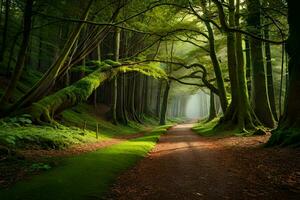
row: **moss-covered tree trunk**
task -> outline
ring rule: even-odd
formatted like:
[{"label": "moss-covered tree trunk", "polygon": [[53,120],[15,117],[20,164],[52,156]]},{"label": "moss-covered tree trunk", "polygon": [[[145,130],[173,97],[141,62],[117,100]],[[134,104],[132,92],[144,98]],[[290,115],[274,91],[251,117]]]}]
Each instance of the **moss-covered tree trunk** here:
[{"label": "moss-covered tree trunk", "polygon": [[[69,55],[74,45],[75,44],[84,25],[84,23],[78,23],[75,27],[70,36],[66,42],[59,56],[48,70],[44,75],[26,94],[10,107],[6,110],[5,114],[8,114],[14,111],[28,106],[33,102],[40,98],[44,95],[46,91],[48,91],[52,88],[68,58]],[[87,20],[90,8],[94,0],[90,0],[87,4],[87,6],[84,11],[81,17],[81,20]]]},{"label": "moss-covered tree trunk", "polygon": [[288,0],[288,14],[289,32],[289,36],[287,44],[287,50],[289,57],[289,75],[287,97],[285,110],[282,117],[279,122],[278,127],[273,133],[268,143],[269,146],[276,145],[283,145],[281,146],[290,145],[295,145],[299,146],[300,142],[300,106],[299,102],[300,96],[300,55],[300,28],[299,23],[300,15],[298,1]]},{"label": "moss-covered tree trunk", "polygon": [[100,84],[110,77],[111,71],[105,68],[101,68],[90,74],[84,78],[78,81],[72,85],[65,88],[51,95],[46,97],[35,103],[33,103],[28,112],[32,115],[33,120],[39,123],[44,122],[51,123],[55,122],[53,118],[56,114],[81,102],[86,101],[96,88],[98,88]]},{"label": "moss-covered tree trunk", "polygon": [[[251,103],[253,108],[256,115],[263,125],[272,128],[275,126],[275,120],[274,120],[269,101],[266,82],[266,75],[264,65],[263,52],[262,45],[262,41],[250,37],[250,39],[251,68],[252,82],[251,93]],[[250,32],[256,35],[261,36],[261,5],[260,0],[247,0],[248,16],[247,20],[249,32]]]}]

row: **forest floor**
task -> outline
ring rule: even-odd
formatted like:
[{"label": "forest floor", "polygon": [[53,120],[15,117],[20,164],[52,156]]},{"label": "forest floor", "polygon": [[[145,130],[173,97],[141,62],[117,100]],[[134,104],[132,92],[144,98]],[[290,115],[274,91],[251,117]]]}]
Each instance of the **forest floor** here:
[{"label": "forest floor", "polygon": [[300,199],[300,150],[288,148],[264,148],[263,144],[268,140],[269,136],[237,137],[203,137],[198,135],[191,130],[193,124],[176,125],[160,138],[159,142],[149,156],[138,163],[135,167],[121,175],[118,180],[109,193],[104,199],[134,200],[177,199],[189,200],[198,199],[278,199]]},{"label": "forest floor", "polygon": [[[166,126],[153,129],[152,131],[139,135],[133,138],[124,139],[124,141],[109,145],[105,147],[101,147],[95,151],[88,152],[84,151],[79,155],[66,156],[55,155],[52,159],[57,162],[55,166],[51,165],[51,168],[30,177],[20,180],[13,185],[7,188],[0,189],[0,199],[6,200],[54,200],[65,200],[100,199],[120,174],[136,164],[138,160],[144,158],[147,154],[155,145],[161,134],[166,133]],[[49,156],[53,156],[51,153]]]}]

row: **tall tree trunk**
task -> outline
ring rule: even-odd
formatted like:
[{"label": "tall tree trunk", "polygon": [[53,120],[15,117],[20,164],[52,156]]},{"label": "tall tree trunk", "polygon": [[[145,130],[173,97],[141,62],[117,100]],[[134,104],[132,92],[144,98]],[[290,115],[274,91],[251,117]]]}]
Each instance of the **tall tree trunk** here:
[{"label": "tall tree trunk", "polygon": [[143,95],[144,101],[144,106],[143,104],[144,109],[143,109],[145,114],[148,115],[150,114],[149,107],[150,109],[149,100],[149,80],[148,76],[144,76],[144,97]]},{"label": "tall tree trunk", "polygon": [[164,89],[163,101],[161,107],[160,119],[160,123],[158,124],[162,125],[165,125],[166,123],[166,114],[168,103],[168,99],[170,87],[171,82],[168,82],[167,80],[165,90]]},{"label": "tall tree trunk", "polygon": [[289,36],[287,44],[287,50],[289,57],[289,75],[287,96],[286,103],[286,109],[285,109],[282,117],[279,122],[278,127],[273,133],[271,137],[268,142],[268,146],[279,145],[285,146],[288,145],[292,145],[299,146],[300,142],[300,106],[299,102],[300,96],[300,55],[300,28],[299,23],[300,15],[298,2],[293,0],[288,0],[288,14],[289,32]]},{"label": "tall tree trunk", "polygon": [[244,38],[245,44],[245,51],[246,67],[246,76],[248,91],[249,97],[251,93],[251,60],[250,51],[249,36],[245,36],[245,40]]},{"label": "tall tree trunk", "polygon": [[[246,75],[243,57],[242,46],[242,39],[239,33],[236,34],[231,32],[228,32],[227,42],[228,60],[229,73],[230,77],[231,89],[232,100],[230,105],[224,116],[217,127],[225,129],[233,129],[237,128],[241,131],[245,131],[247,129],[256,129],[256,126],[259,122],[256,117],[250,105],[248,94],[247,86]],[[239,27],[239,0],[237,0],[237,5],[234,4],[234,0],[229,0],[229,23],[230,27]],[[236,8],[236,13],[234,12]]]},{"label": "tall tree trunk", "polygon": [[158,80],[158,84],[156,98],[156,108],[155,113],[158,118],[160,116],[160,112],[161,108],[160,110],[161,102],[160,104],[161,100],[162,85],[162,81],[160,80]]},{"label": "tall tree trunk", "polygon": [[[73,47],[76,42],[80,32],[83,26],[83,23],[78,23],[68,39],[65,44],[59,57],[48,70],[38,82],[22,97],[15,103],[6,110],[3,114],[6,115],[21,108],[31,105],[33,101],[34,102],[38,100],[48,91],[52,88],[60,73],[61,74],[62,73],[62,69],[64,66]],[[94,0],[90,0],[87,7],[81,17],[81,20],[85,20],[87,19],[90,8]]]},{"label": "tall tree trunk", "polygon": [[[0,63],[4,62],[3,61],[4,55],[6,48],[7,37],[8,29],[9,18],[10,8],[10,4],[11,0],[6,0],[5,5],[5,14],[4,23],[2,39],[2,45],[0,49]],[[1,8],[2,10],[2,7]]]},{"label": "tall tree trunk", "polygon": [[4,94],[1,99],[0,104],[0,105],[4,105],[9,102],[10,102],[12,95],[14,92],[17,86],[17,84],[22,74],[24,67],[26,56],[27,51],[29,46],[30,36],[31,27],[32,23],[32,12],[33,0],[27,0],[26,2],[23,20],[23,37],[22,41],[17,59],[17,60],[13,74],[9,84]]},{"label": "tall tree trunk", "polygon": [[[208,32],[209,40],[209,52],[210,56],[213,66],[217,83],[217,86],[219,90],[219,94],[221,103],[221,105],[223,112],[227,112],[226,111],[228,104],[225,86],[222,73],[216,53],[215,46],[215,41],[214,34],[213,30],[209,21],[204,21],[205,24]],[[204,11],[205,18],[209,18],[209,14],[207,9],[206,6],[206,1],[204,0],[205,1],[202,0],[202,7]]]},{"label": "tall tree trunk", "polygon": [[[273,77],[272,60],[270,44],[269,43],[265,43],[265,49],[266,65],[267,77],[267,81],[268,95],[272,112],[273,115],[275,120],[278,120],[276,108],[275,97],[274,88]],[[269,39],[269,26],[266,26],[264,30],[264,37],[267,39]]]},{"label": "tall tree trunk", "polygon": [[[252,38],[250,40],[250,47],[252,66],[251,64],[252,74],[251,101],[254,111],[256,115],[263,125],[272,128],[275,126],[275,123],[271,109],[268,96],[266,81],[266,75],[264,67],[263,51],[262,46],[262,41]],[[247,21],[250,32],[259,36],[261,36],[261,11],[260,13],[261,5],[260,0],[247,0],[248,13],[248,17]]]},{"label": "tall tree trunk", "polygon": [[[112,81],[113,82],[112,87],[112,109],[111,107],[112,115],[112,120],[114,124],[117,124],[118,121],[117,116],[117,111],[118,95],[118,77],[114,77]],[[120,48],[120,36],[121,32],[119,28],[116,28],[115,37],[115,61],[117,61],[119,60]]]},{"label": "tall tree trunk", "polygon": [[215,107],[215,97],[213,92],[211,90],[210,93],[210,105],[209,114],[208,121],[210,121],[217,117],[217,113]]}]

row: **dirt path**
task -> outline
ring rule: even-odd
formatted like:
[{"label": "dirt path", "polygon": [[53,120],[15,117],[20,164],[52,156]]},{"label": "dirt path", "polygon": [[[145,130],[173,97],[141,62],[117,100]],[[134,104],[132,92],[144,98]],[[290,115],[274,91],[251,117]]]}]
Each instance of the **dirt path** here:
[{"label": "dirt path", "polygon": [[166,135],[162,136],[156,147],[148,157],[140,162],[137,166],[120,176],[117,182],[113,187],[109,196],[104,199],[145,200],[160,200],[179,199],[183,200],[204,199],[295,199],[300,199],[300,154],[299,150],[291,149],[268,149],[260,147],[268,138],[268,136],[253,137],[207,138],[200,137],[191,131],[192,124],[185,124],[171,128]]}]

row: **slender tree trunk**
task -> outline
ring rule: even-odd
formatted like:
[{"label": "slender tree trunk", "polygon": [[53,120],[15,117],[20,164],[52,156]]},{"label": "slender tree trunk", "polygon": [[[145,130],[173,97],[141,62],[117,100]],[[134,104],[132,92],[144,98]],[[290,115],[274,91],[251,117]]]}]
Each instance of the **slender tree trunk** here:
[{"label": "slender tree trunk", "polygon": [[249,37],[247,36],[246,35],[244,40],[245,42],[245,51],[246,67],[246,76],[248,92],[248,93],[250,97],[251,91],[251,63],[250,50]]},{"label": "slender tree trunk", "polygon": [[1,105],[3,105],[9,102],[10,102],[12,95],[14,92],[17,86],[17,84],[22,74],[24,67],[26,56],[27,51],[29,47],[30,35],[31,28],[32,22],[32,12],[33,0],[27,0],[26,3],[23,20],[24,21],[23,28],[23,37],[19,53],[17,59],[16,65],[14,70],[13,75],[9,84],[0,102]]},{"label": "slender tree trunk", "polygon": [[215,97],[213,92],[211,90],[210,93],[210,105],[209,114],[208,121],[210,121],[217,117],[217,115],[215,107]]},{"label": "slender tree trunk", "polygon": [[158,85],[156,97],[156,110],[155,112],[157,117],[161,116],[160,115],[160,108],[161,104],[160,106],[161,102],[160,104],[161,100],[162,85],[162,81],[160,80],[158,80]]},{"label": "slender tree trunk", "polygon": [[162,125],[165,125],[166,123],[166,114],[168,103],[168,99],[170,87],[171,82],[166,82],[166,86],[163,97],[163,101],[161,107],[160,119],[160,123],[158,124]]},{"label": "slender tree trunk", "polygon": [[[270,44],[269,43],[265,43],[265,50],[266,62],[267,80],[268,95],[272,112],[273,115],[275,120],[278,120],[276,108],[275,97],[274,88],[273,77],[272,60]],[[266,39],[269,39],[269,28],[267,25],[264,30],[264,35]]]},{"label": "slender tree trunk", "polygon": [[11,0],[6,0],[5,5],[5,14],[4,23],[2,39],[2,47],[0,49],[0,63],[4,62],[3,61],[4,55],[6,48],[7,36],[8,30],[9,16],[10,10],[10,6]]},{"label": "slender tree trunk", "polygon": [[150,113],[149,108],[150,108],[149,101],[149,80],[148,76],[144,76],[144,107],[143,105],[144,109],[144,113],[147,115],[151,114]]},{"label": "slender tree trunk", "polygon": [[[214,33],[212,28],[210,22],[206,21],[204,22],[205,24],[208,32],[209,38],[209,48],[210,56],[213,66],[217,82],[217,86],[219,90],[219,94],[221,103],[221,105],[223,112],[227,112],[226,111],[228,104],[227,98],[226,95],[226,91],[222,73],[216,53],[215,46],[215,42]],[[206,1],[204,1],[202,0],[202,7],[204,10],[205,17],[208,18],[209,13],[206,7]]]},{"label": "slender tree trunk", "polygon": [[[114,77],[112,81],[113,82],[112,87],[112,106],[112,120],[114,124],[117,124],[118,121],[117,116],[117,111],[118,95],[118,77]],[[119,60],[120,48],[120,36],[121,32],[119,28],[117,28],[115,34],[115,61],[117,61]]]}]

